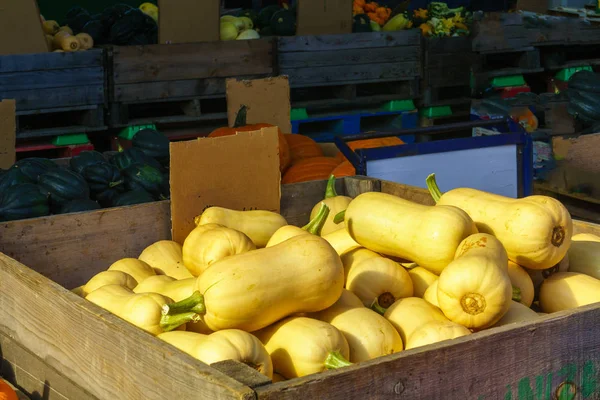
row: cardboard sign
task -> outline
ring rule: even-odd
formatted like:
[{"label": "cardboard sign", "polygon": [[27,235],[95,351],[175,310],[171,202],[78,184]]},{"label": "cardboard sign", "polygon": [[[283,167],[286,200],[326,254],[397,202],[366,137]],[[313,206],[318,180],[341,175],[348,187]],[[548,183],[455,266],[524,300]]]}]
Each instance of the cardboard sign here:
[{"label": "cardboard sign", "polygon": [[245,80],[239,81],[235,79],[228,79],[226,83],[226,91],[228,110],[228,118],[229,126],[233,126],[238,112],[242,105],[247,106],[247,123],[251,124],[256,123],[268,123],[278,126],[283,133],[291,133],[291,123],[290,112],[291,112],[289,79],[285,76],[280,77],[251,80]]},{"label": "cardboard sign", "polygon": [[220,41],[220,25],[219,21],[220,15],[220,0],[159,0],[159,44],[191,43],[209,41]]},{"label": "cardboard sign", "polygon": [[0,0],[0,55],[16,54],[47,53],[48,49],[42,28],[39,11],[35,0]]},{"label": "cardboard sign", "polygon": [[297,31],[297,35],[343,34],[352,33],[352,0],[300,0],[298,4]]},{"label": "cardboard sign", "polygon": [[15,150],[16,128],[16,105],[15,100],[4,100],[0,102],[0,168],[6,169],[13,165],[16,159]]},{"label": "cardboard sign", "polygon": [[173,240],[181,244],[194,227],[194,218],[211,206],[218,206],[238,210],[250,210],[257,209],[279,212],[280,198],[280,178],[278,148],[278,136],[276,128],[265,128],[260,131],[250,132],[241,132],[235,135],[215,138],[201,138],[191,141],[170,143],[171,162],[170,166],[171,204]]}]

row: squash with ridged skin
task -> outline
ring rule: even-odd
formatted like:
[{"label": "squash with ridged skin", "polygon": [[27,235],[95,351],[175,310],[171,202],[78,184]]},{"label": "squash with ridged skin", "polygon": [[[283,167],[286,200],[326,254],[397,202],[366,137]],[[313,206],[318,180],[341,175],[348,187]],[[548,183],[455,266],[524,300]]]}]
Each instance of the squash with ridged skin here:
[{"label": "squash with ridged skin", "polygon": [[317,157],[323,157],[324,155],[320,146],[312,139],[306,136],[299,134],[284,134],[285,138],[288,144],[291,157],[291,161],[292,165],[303,159]]},{"label": "squash with ridged skin", "polygon": [[45,216],[50,213],[47,196],[43,194],[38,186],[30,183],[25,183],[10,187],[0,193],[0,221],[10,221]]},{"label": "squash with ridged skin", "polygon": [[69,164],[71,169],[79,174],[82,174],[84,169],[89,166],[101,163],[106,163],[106,158],[100,152],[94,151],[84,151],[70,159]]},{"label": "squash with ridged skin", "polygon": [[57,164],[50,160],[42,158],[37,158],[33,157],[19,160],[14,164],[13,168],[18,169],[33,182],[37,182],[39,179],[39,177],[49,170],[53,169],[58,168]]},{"label": "squash with ridged skin", "polygon": [[293,164],[286,172],[283,176],[282,181],[283,184],[305,182],[315,180],[324,180],[329,178],[332,172],[339,164],[338,160],[332,157],[311,157],[313,158],[303,159]]},{"label": "squash with ridged skin", "polygon": [[62,168],[59,168],[48,171],[40,176],[38,184],[49,195],[49,199],[52,206],[58,209],[70,200],[79,199],[87,199],[90,195],[90,190],[88,185],[84,178],[75,172]]},{"label": "squash with ridged skin", "polygon": [[113,188],[119,191],[124,191],[124,181],[118,169],[114,166],[106,162],[105,162],[87,166],[82,170],[82,175],[88,183],[92,195],[96,195]]},{"label": "squash with ridged skin", "polygon": [[355,176],[356,174],[356,170],[352,164],[348,161],[344,161],[336,167],[332,172],[332,176],[333,175],[337,178],[345,177],[350,176]]}]

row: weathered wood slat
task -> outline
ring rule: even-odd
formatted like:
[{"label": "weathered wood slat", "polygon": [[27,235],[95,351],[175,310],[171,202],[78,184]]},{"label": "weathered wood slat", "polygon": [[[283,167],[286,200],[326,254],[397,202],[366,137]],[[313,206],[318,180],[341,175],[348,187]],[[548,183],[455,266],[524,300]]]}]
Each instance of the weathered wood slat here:
[{"label": "weathered wood slat", "polygon": [[19,55],[5,55],[0,57],[0,74],[14,72],[19,72],[42,71],[57,69],[70,69],[86,67],[101,67],[103,64],[103,50],[97,49],[71,53],[46,53]]},{"label": "weathered wood slat", "polygon": [[273,45],[271,40],[263,39],[259,40],[209,42],[190,44],[157,45],[139,46],[115,47],[113,58],[114,83],[117,85],[129,83],[137,83],[151,81],[163,81],[237,76],[242,75],[250,75],[271,74],[273,70]]},{"label": "weathered wood slat", "polygon": [[326,51],[352,49],[362,49],[382,47],[397,47],[414,45],[420,43],[421,37],[420,29],[412,29],[408,30],[395,32],[385,32],[355,33],[351,35],[342,34],[342,35],[303,36],[283,37],[278,38],[278,49],[279,53],[292,52],[299,52]]},{"label": "weathered wood slat", "polygon": [[31,90],[9,91],[0,91],[0,98],[7,99],[15,99],[18,111],[31,110],[49,109],[60,107],[74,107],[84,105],[102,105],[105,99],[104,86],[101,84],[92,84],[88,85],[56,88]]},{"label": "weathered wood slat", "polygon": [[470,36],[466,36],[464,37],[431,38],[424,40],[424,46],[426,55],[433,56],[441,54],[468,52],[472,51],[472,40]]},{"label": "weathered wood slat", "polygon": [[7,91],[34,90],[67,87],[79,87],[87,85],[104,85],[104,69],[98,65],[98,67],[82,68],[73,68],[55,69],[44,71],[12,72],[0,74],[0,93]]},{"label": "weathered wood slat", "polygon": [[418,46],[404,46],[400,48],[351,49],[345,50],[305,52],[300,52],[280,53],[278,60],[281,69],[312,67],[353,65],[365,64],[374,65],[381,63],[419,61],[421,48]]}]

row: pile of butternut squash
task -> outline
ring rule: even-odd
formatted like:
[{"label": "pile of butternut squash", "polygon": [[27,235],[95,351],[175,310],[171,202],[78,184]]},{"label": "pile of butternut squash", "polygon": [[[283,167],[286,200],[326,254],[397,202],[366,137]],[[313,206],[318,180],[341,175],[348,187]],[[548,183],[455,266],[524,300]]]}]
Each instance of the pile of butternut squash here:
[{"label": "pile of butternut squash", "polygon": [[91,49],[94,45],[93,39],[89,34],[81,32],[74,36],[73,30],[68,26],[60,26],[55,20],[45,20],[43,16],[40,17],[48,48],[48,51],[59,52],[73,52]]},{"label": "pile of butternut squash", "polygon": [[337,195],[334,176],[330,177],[323,201],[315,205],[308,224],[302,228],[290,226],[282,215],[267,211],[236,211],[212,206],[195,218],[196,227],[182,244],[164,240],[147,247],[138,258],[120,259],[73,292],[208,364],[233,359],[249,365],[274,380],[291,379],[470,334],[487,328],[541,318],[531,307],[550,313],[600,301],[600,238],[589,235],[573,235],[571,215],[559,201],[542,196],[511,199],[463,187],[441,194],[432,174],[426,182],[437,205],[425,206],[384,193],[368,192],[353,198]]}]

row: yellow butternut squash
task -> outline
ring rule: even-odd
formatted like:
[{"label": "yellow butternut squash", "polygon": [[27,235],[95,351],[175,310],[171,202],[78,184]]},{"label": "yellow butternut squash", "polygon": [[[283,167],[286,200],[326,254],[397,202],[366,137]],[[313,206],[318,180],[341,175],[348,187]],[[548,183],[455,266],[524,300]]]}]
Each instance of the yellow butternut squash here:
[{"label": "yellow butternut squash", "polygon": [[113,263],[108,269],[108,271],[120,271],[128,274],[132,276],[136,281],[139,284],[149,277],[156,275],[154,269],[149,265],[143,261],[133,258],[124,258]]},{"label": "yellow butternut squash", "polygon": [[165,312],[169,315],[195,311],[203,315],[203,320],[209,328],[215,331],[225,329],[242,329],[251,333],[285,317],[296,313],[320,311],[334,304],[341,295],[344,283],[343,268],[340,258],[326,241],[316,235],[302,235],[290,239],[278,245],[242,254],[219,261],[214,264],[196,280],[195,288],[196,292],[190,298],[166,307]]},{"label": "yellow butternut squash", "polygon": [[245,364],[270,378],[272,377],[273,371],[273,367],[271,359],[263,344],[254,335],[240,330],[231,329],[215,332],[209,335],[203,335],[198,333],[177,331],[161,333],[157,337],[199,360],[209,365],[222,361],[229,360],[234,360]]},{"label": "yellow butternut squash", "polygon": [[534,296],[534,284],[529,274],[519,265],[509,260],[508,265],[508,272],[513,288],[513,300],[521,303],[527,307],[530,307],[533,302]]},{"label": "yellow butternut squash", "polygon": [[361,247],[358,243],[355,242],[349,234],[346,229],[341,229],[330,233],[321,237],[330,243],[337,253],[341,256],[345,255],[348,252]]},{"label": "yellow butternut squash", "polygon": [[45,34],[51,35],[53,36],[57,34],[60,30],[60,26],[57,21],[53,20],[47,20],[42,22],[42,27]]},{"label": "yellow butternut squash", "polygon": [[184,265],[182,253],[182,246],[174,241],[166,240],[165,240],[154,243],[143,250],[138,259],[144,261],[153,268],[158,275],[167,275],[177,279],[183,279],[192,278],[191,274]]},{"label": "yellow butternut squash", "polygon": [[286,381],[288,379],[286,379],[281,375],[277,373],[274,372],[273,374],[272,381],[274,383]]},{"label": "yellow butternut squash", "polygon": [[[118,285],[106,285],[88,294],[85,298],[89,301],[112,313],[130,323],[154,335],[157,335],[163,332],[165,328],[172,329],[162,318],[162,310],[163,306],[172,302],[172,300],[164,296],[154,293],[135,294],[131,289]],[[171,321],[176,321],[177,328],[182,325],[181,321],[187,322],[189,316],[179,316],[176,318],[171,318]]]},{"label": "yellow butternut squash", "polygon": [[413,285],[414,296],[423,298],[425,292],[439,277],[426,269],[418,266],[411,269],[408,272],[411,278]]},{"label": "yellow butternut squash", "polygon": [[495,327],[501,326],[513,323],[523,322],[535,320],[539,317],[537,313],[530,308],[523,304],[519,302],[513,300],[508,311],[494,326]]},{"label": "yellow butternut squash", "polygon": [[439,303],[437,295],[438,287],[438,283],[439,279],[438,279],[431,285],[429,287],[425,292],[423,298],[425,300],[431,304],[439,308]]},{"label": "yellow butternut squash", "polygon": [[412,281],[407,271],[397,263],[387,258],[378,256],[364,260],[351,268],[348,274],[346,282],[346,288],[358,296],[366,307],[371,307],[376,311],[383,315],[386,309],[392,305],[397,299],[409,297],[413,297],[413,290]]},{"label": "yellow butternut squash", "polygon": [[494,235],[504,246],[510,260],[524,267],[532,269],[544,269],[551,268],[562,260],[570,246],[573,229],[571,217],[568,211],[558,200],[545,196],[529,196],[525,198],[515,199],[492,194],[469,188],[456,188],[441,195],[433,174],[427,178],[427,185],[438,205],[458,207],[466,212],[475,222],[480,232]]},{"label": "yellow butternut squash", "polygon": [[274,212],[257,210],[247,211],[240,211],[232,210],[220,207],[210,207],[204,211],[201,215],[195,218],[196,225],[203,225],[211,223],[219,224],[246,234],[254,243],[259,248],[265,247],[272,235],[280,228],[288,224],[284,217],[279,214]]},{"label": "yellow butternut squash", "polygon": [[121,271],[112,270],[110,271],[103,271],[97,274],[88,281],[82,288],[81,293],[82,297],[86,296],[90,293],[104,286],[111,285],[120,285],[132,289],[137,286],[137,281],[130,275]]},{"label": "yellow butternut squash", "polygon": [[171,277],[164,275],[157,275],[148,278],[138,285],[133,289],[134,293],[157,293],[167,297],[175,301],[180,301],[192,295],[194,291],[195,278],[189,278],[181,280],[177,280]]},{"label": "yellow butternut squash", "polygon": [[600,280],[600,237],[590,234],[578,234],[573,236],[571,246],[568,252],[569,260],[569,271],[585,274]]},{"label": "yellow butternut squash", "polygon": [[345,278],[347,278],[349,271],[355,266],[359,264],[363,261],[372,258],[380,258],[381,255],[365,248],[361,247],[348,252],[341,257],[341,259],[344,269]]},{"label": "yellow butternut squash", "polygon": [[308,224],[301,228],[291,225],[284,226],[278,229],[269,240],[266,247],[271,247],[291,238],[296,236],[308,234],[319,235],[330,211],[328,206],[322,203],[318,213],[310,220]]},{"label": "yellow butternut squash", "polygon": [[58,49],[68,52],[74,52],[79,50],[80,44],[76,37],[72,35],[65,31],[59,31],[54,35],[53,42],[53,48]]},{"label": "yellow butternut squash", "polygon": [[388,194],[376,192],[368,192],[360,195],[351,202],[345,213],[346,228],[353,239],[364,247],[379,253],[412,261],[438,275],[453,259],[456,248],[463,239],[477,231],[473,221],[464,211],[452,206],[425,206]]},{"label": "yellow butternut squash", "polygon": [[546,279],[541,286],[539,298],[540,305],[543,312],[550,313],[571,309],[595,303],[600,302],[600,280],[584,274],[573,272],[559,272]]},{"label": "yellow butternut squash", "polygon": [[387,310],[384,316],[396,329],[399,333],[403,342],[407,344],[407,338],[411,336],[414,331],[426,323],[432,321],[448,321],[440,309],[432,305],[423,299],[415,297],[410,297],[398,300]]},{"label": "yellow butternut squash", "polygon": [[89,34],[82,32],[75,35],[75,36],[79,42],[81,51],[82,50],[88,50],[94,47],[94,43],[93,39]]},{"label": "yellow butternut squash", "polygon": [[303,317],[290,317],[282,320],[262,330],[256,332],[257,336],[265,346],[272,359],[274,371],[289,379],[308,375],[324,371],[350,365],[349,358],[349,346],[343,334],[331,324],[314,319]]},{"label": "yellow butternut squash", "polygon": [[406,346],[406,350],[410,349],[457,338],[471,334],[471,331],[462,325],[449,321],[431,321],[421,326],[409,337]]},{"label": "yellow butternut squash", "polygon": [[[325,223],[322,228],[321,233],[322,236],[329,234],[341,229],[345,228],[345,223],[343,222],[336,224],[333,220],[336,215],[340,212],[347,209],[348,206],[353,199],[351,197],[338,195],[335,188],[336,179],[334,175],[331,175],[326,186],[325,196],[323,203],[329,207],[330,211]],[[314,206],[311,212],[310,218],[311,220],[317,216],[319,212],[321,202],[320,202]]]},{"label": "yellow butternut squash", "polygon": [[441,272],[438,282],[437,298],[440,308],[448,319],[468,328],[481,329],[494,325],[508,311],[513,292],[511,282],[508,273],[508,261],[505,249],[496,238],[488,234],[482,233],[470,236],[461,242],[456,251],[456,259]]},{"label": "yellow butternut squash", "polygon": [[194,229],[187,237],[184,242],[182,249],[182,257],[183,263],[191,275],[195,277],[200,275],[216,262],[224,258],[248,252],[257,248],[250,238],[241,232],[225,227],[215,227],[212,229],[205,229],[201,226]]},{"label": "yellow butternut squash", "polygon": [[323,312],[330,309],[351,308],[363,308],[365,307],[362,301],[352,292],[346,289],[342,289],[342,294],[338,300],[330,307],[322,311]]}]

